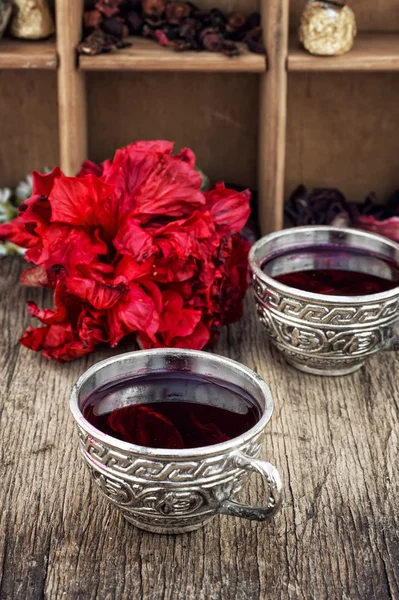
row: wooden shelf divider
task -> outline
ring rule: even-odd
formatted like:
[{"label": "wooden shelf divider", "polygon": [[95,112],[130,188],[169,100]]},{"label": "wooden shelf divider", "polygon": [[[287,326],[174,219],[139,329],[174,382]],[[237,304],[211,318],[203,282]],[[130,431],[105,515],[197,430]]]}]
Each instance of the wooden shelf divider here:
[{"label": "wooden shelf divider", "polygon": [[258,179],[259,183],[259,209],[260,227],[263,234],[282,228],[283,221],[284,186],[285,164],[286,129],[287,93],[287,71],[289,0],[262,0],[262,23],[268,60],[268,71],[261,76],[260,95],[260,114]]},{"label": "wooden shelf divider", "polygon": [[230,72],[261,73],[266,71],[266,61],[264,56],[249,52],[244,44],[240,44],[241,55],[237,57],[227,57],[220,53],[187,51],[183,52],[177,52],[171,48],[162,47],[152,40],[138,37],[132,37],[131,41],[133,45],[116,51],[95,56],[80,56],[79,61],[80,69],[86,71],[145,71],[218,72]]},{"label": "wooden shelf divider", "polygon": [[30,41],[18,40],[3,38],[0,41],[0,69],[29,69],[56,70],[58,65],[56,45],[54,40],[34,42]]},{"label": "wooden shelf divider", "polygon": [[353,49],[349,52],[340,56],[327,57],[321,56],[313,56],[300,47],[297,36],[292,36],[290,40],[290,47],[288,57],[288,71],[317,71],[322,72],[341,71],[353,71],[357,72],[364,71],[399,71],[399,34],[391,33],[366,33],[360,32],[355,41]]},{"label": "wooden shelf divider", "polygon": [[76,46],[80,40],[83,10],[83,0],[56,0],[57,28],[57,46],[60,62],[58,73],[58,99],[59,121],[60,161],[62,170],[68,175],[75,175],[83,160],[87,158],[87,129],[85,75],[77,69],[77,59]]}]

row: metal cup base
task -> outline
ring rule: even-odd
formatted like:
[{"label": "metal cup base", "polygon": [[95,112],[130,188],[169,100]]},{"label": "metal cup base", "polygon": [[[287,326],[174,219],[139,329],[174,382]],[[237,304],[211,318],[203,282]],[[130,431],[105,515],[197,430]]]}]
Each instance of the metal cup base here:
[{"label": "metal cup base", "polygon": [[300,371],[310,374],[321,376],[338,376],[349,375],[354,373],[360,369],[365,363],[365,360],[353,366],[349,367],[333,368],[329,368],[323,369],[309,366],[301,362],[296,361],[284,356],[285,361],[290,365]]}]

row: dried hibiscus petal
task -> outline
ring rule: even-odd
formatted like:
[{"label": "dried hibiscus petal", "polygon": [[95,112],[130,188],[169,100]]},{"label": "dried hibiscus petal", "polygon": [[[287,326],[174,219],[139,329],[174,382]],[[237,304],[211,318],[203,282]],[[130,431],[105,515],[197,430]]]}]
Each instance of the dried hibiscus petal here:
[{"label": "dried hibiscus petal", "polygon": [[118,17],[110,17],[103,19],[101,24],[101,28],[107,33],[113,36],[118,39],[122,39],[126,37],[129,33],[128,27],[127,27],[122,19]]},{"label": "dried hibiscus petal", "polygon": [[95,6],[98,10],[102,12],[106,17],[111,17],[119,13],[119,9],[124,0],[98,0]]},{"label": "dried hibiscus petal", "polygon": [[84,12],[83,19],[83,23],[85,28],[89,29],[93,29],[97,28],[100,24],[102,19],[102,15],[100,11],[96,9],[92,10],[89,10]]},{"label": "dried hibiscus petal", "polygon": [[144,20],[150,25],[157,26],[164,21],[165,13],[165,8],[166,4],[165,0],[143,0],[142,4],[143,16]]},{"label": "dried hibiscus petal", "polygon": [[226,26],[226,30],[229,34],[230,38],[238,41],[243,37],[245,30],[246,20],[245,16],[241,13],[237,12],[233,12],[228,15],[228,17]]},{"label": "dried hibiscus petal", "polygon": [[131,11],[127,13],[126,18],[126,23],[128,27],[131,34],[137,34],[141,32],[143,25],[143,19],[141,15],[137,12],[135,11]]},{"label": "dried hibiscus petal", "polygon": [[220,30],[224,30],[225,28],[227,19],[221,10],[215,8],[210,11],[210,18],[211,26],[216,28]]},{"label": "dried hibiscus petal", "polygon": [[265,54],[266,52],[264,45],[263,39],[262,28],[260,27],[256,27],[247,33],[244,38],[244,41],[250,50],[255,53],[261,54]]},{"label": "dried hibiscus petal", "polygon": [[167,22],[172,25],[179,25],[185,18],[189,17],[191,13],[191,9],[190,5],[185,2],[179,1],[176,1],[167,3],[165,13]]},{"label": "dried hibiscus petal", "polygon": [[208,31],[203,35],[201,35],[201,38],[204,49],[213,52],[221,52],[223,48],[223,41],[224,43],[223,37],[220,33]]},{"label": "dried hibiscus petal", "polygon": [[240,55],[240,53],[239,49],[236,44],[232,41],[224,40],[222,44],[222,53],[227,56],[230,57],[234,57]]},{"label": "dried hibiscus petal", "polygon": [[160,30],[162,29],[157,29],[155,32],[155,36],[157,41],[159,45],[166,47],[170,46],[171,42],[168,38],[164,31]]}]

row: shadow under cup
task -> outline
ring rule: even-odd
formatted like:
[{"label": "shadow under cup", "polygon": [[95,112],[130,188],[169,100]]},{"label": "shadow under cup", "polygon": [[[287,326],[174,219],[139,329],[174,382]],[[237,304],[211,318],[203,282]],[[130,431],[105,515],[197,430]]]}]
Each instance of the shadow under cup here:
[{"label": "shadow under cup", "polygon": [[[72,389],[70,404],[71,410],[78,427],[81,451],[94,481],[104,496],[120,510],[126,519],[141,529],[158,533],[180,533],[198,529],[218,513],[262,521],[272,518],[281,505],[281,482],[277,470],[269,463],[259,459],[262,445],[261,436],[273,413],[273,400],[269,387],[256,373],[235,361],[205,352],[176,349],[156,349],[123,354],[98,363],[85,372]],[[260,417],[253,427],[236,437],[218,444],[194,448],[169,449],[135,445],[110,436],[94,427],[84,416],[84,410],[90,396],[108,384],[116,384],[131,379],[161,373],[190,375],[218,381],[242,390],[254,399],[259,409]],[[269,490],[264,505],[257,507],[239,504],[232,498],[242,487],[252,471],[261,474]]]}]

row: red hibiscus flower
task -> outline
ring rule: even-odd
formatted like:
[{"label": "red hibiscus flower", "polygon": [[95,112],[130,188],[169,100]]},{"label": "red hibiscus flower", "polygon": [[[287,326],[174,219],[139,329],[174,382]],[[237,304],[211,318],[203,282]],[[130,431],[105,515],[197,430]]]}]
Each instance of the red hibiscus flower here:
[{"label": "red hibiscus flower", "polygon": [[66,177],[58,168],[48,175],[33,174],[33,195],[20,206],[19,215],[13,222],[0,226],[0,239],[7,239],[27,249],[26,259],[35,265],[23,273],[21,280],[25,285],[44,286],[54,290],[55,310],[41,310],[33,302],[28,305],[30,314],[43,323],[42,327],[28,329],[20,340],[23,345],[60,361],[71,360],[92,351],[101,342],[114,346],[126,335],[136,333],[139,344],[146,348],[168,346],[200,349],[217,339],[219,327],[241,318],[242,301],[247,285],[247,256],[250,245],[238,234],[248,220],[250,193],[226,189],[222,182],[204,194],[200,191],[201,179],[195,169],[195,157],[189,149],[183,149],[177,156],[172,155],[173,144],[164,141],[134,143],[117,151],[114,158],[99,165],[86,161],[76,177]]}]

